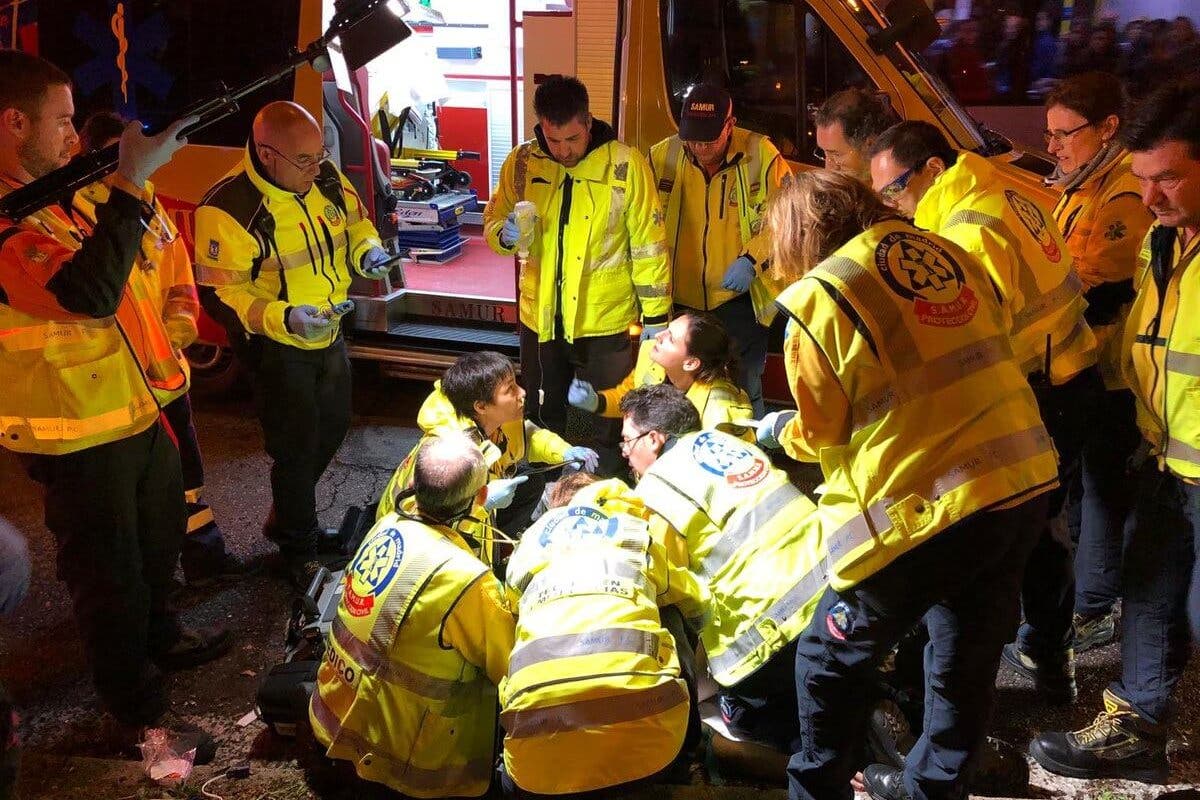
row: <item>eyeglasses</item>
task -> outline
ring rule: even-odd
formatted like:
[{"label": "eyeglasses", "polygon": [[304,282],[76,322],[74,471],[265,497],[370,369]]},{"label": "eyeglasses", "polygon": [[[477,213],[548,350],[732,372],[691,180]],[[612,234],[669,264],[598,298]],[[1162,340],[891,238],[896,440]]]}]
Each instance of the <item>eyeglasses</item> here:
[{"label": "eyeglasses", "polygon": [[627,438],[623,436],[619,441],[619,447],[622,452],[628,452],[637,441],[653,432],[649,430],[636,436]]},{"label": "eyeglasses", "polygon": [[301,154],[294,160],[286,155],[276,148],[268,144],[263,143],[260,145],[274,152],[274,153],[300,171],[307,171],[318,165],[330,157],[332,151],[327,147],[323,147],[319,157],[315,157],[310,154]]},{"label": "eyeglasses", "polygon": [[913,175],[915,174],[916,167],[907,170],[879,190],[878,194],[886,201],[891,201],[902,192],[906,189]]},{"label": "eyeglasses", "polygon": [[1086,122],[1068,131],[1053,131],[1047,130],[1043,131],[1043,140],[1048,147],[1052,143],[1062,145],[1068,139],[1085,128],[1090,126],[1094,123]]}]

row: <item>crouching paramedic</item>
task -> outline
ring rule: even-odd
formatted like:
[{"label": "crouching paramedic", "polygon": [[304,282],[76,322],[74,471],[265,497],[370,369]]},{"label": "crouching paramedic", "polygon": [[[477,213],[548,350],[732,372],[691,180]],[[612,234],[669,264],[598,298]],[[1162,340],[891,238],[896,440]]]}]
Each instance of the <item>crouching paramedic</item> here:
[{"label": "crouching paramedic", "polygon": [[677,604],[683,616],[698,623],[705,612],[708,594],[687,570],[673,565],[661,543],[650,531],[650,515],[622,482],[614,479],[585,486],[563,507],[552,509],[525,532],[508,565],[508,587],[518,600],[517,644],[509,659],[508,675],[500,685],[504,739],[504,787],[510,796],[571,794],[609,788],[652,776],[667,767],[681,752],[688,729],[691,706],[688,687],[682,679],[676,641],[660,617],[660,608]]},{"label": "crouching paramedic", "polygon": [[813,608],[826,585],[822,546],[812,504],[759,449],[727,433],[700,429],[699,415],[684,395],[672,386],[660,385],[634,390],[621,401],[626,457],[639,480],[635,495],[652,511],[670,524],[662,530],[666,550],[707,584],[712,597],[711,612],[700,631],[712,676],[720,686],[719,700],[725,721],[736,731],[790,754],[796,742],[796,697],[793,676],[796,639],[811,619]]},{"label": "crouching paramedic", "polygon": [[734,383],[739,368],[733,340],[719,318],[707,312],[693,311],[678,316],[651,341],[642,342],[634,370],[616,387],[598,392],[586,381],[574,379],[569,390],[569,400],[575,407],[607,417],[620,418],[620,400],[634,388],[667,382],[685,392],[700,414],[702,427],[706,429],[722,429],[753,441],[753,430],[735,423],[755,416],[748,394]]},{"label": "crouching paramedic", "polygon": [[[510,483],[532,464],[555,464],[576,459],[588,472],[597,469],[598,455],[589,448],[571,445],[556,433],[539,427],[524,417],[526,392],[519,386],[511,361],[496,352],[483,351],[462,356],[451,365],[422,405],[418,415],[418,425],[427,436],[447,430],[463,431],[482,450],[490,479],[506,482],[492,485],[485,503],[487,510],[496,510],[496,526],[510,535],[517,535],[529,524],[531,514],[546,482],[537,475],[519,484]],[[412,486],[413,460],[410,456],[401,463],[380,498],[377,519],[394,510],[396,496]]]},{"label": "crouching paramedic", "polygon": [[450,432],[424,440],[417,453],[414,467],[415,514],[387,514],[368,534],[346,571],[344,592],[332,625],[309,711],[315,737],[331,758],[352,761],[359,776],[413,797],[482,796],[489,788],[495,760],[497,684],[507,671],[514,640],[514,620],[501,585],[452,527],[465,515],[484,486],[487,468],[477,447],[461,433]]},{"label": "crouching paramedic", "polygon": [[789,767],[790,798],[850,798],[856,748],[865,733],[876,670],[902,636],[924,617],[929,630],[924,730],[906,760],[904,772],[874,764],[864,770],[864,781],[873,798],[945,798],[962,796],[967,769],[984,742],[1001,648],[1016,626],[1020,580],[1046,508],[1042,495],[1056,487],[1055,454],[1027,380],[1012,351],[1005,317],[983,268],[955,244],[905,223],[865,186],[845,175],[816,170],[796,176],[769,213],[775,266],[792,282],[777,301],[789,318],[784,361],[798,412],[772,412],[759,429],[760,440],[779,442],[797,460],[820,460],[826,484],[816,507],[829,560],[829,585],[816,606],[815,619],[797,639],[796,684],[803,747],[792,755]]}]

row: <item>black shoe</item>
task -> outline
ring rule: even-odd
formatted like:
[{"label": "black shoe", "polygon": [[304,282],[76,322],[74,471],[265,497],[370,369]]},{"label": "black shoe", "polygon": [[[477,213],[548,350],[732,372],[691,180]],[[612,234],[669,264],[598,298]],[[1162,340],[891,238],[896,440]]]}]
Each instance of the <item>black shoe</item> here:
[{"label": "black shoe", "polygon": [[203,588],[219,582],[231,582],[239,580],[253,574],[257,571],[256,567],[241,561],[230,553],[223,553],[220,559],[214,564],[203,570],[198,570],[196,575],[188,575],[185,570],[186,585],[190,588]]},{"label": "black shoe", "polygon": [[153,655],[152,659],[162,670],[176,670],[192,668],[216,659],[228,652],[232,644],[232,637],[227,629],[217,626],[201,628],[183,628],[174,644],[165,651]]},{"label": "black shoe", "polygon": [[[173,750],[181,756],[188,751],[195,748],[194,765],[205,765],[211,763],[216,754],[217,744],[212,735],[202,728],[177,716],[168,710],[154,725],[146,726],[140,730],[139,743],[145,741],[148,732],[154,729],[164,730]],[[136,756],[141,757],[140,747]]]},{"label": "black shoe", "polygon": [[911,800],[911,796],[903,784],[903,770],[881,764],[873,764],[866,767],[863,772],[863,783],[869,796],[875,800]]},{"label": "black shoe", "polygon": [[1052,705],[1069,705],[1075,702],[1078,692],[1075,677],[1074,651],[1070,648],[1053,656],[1035,658],[1024,652],[1013,642],[1003,648],[1003,659],[1018,673],[1031,680],[1046,702]]},{"label": "black shoe", "polygon": [[1031,742],[1029,752],[1036,762],[1052,773],[1074,778],[1093,779],[1105,778],[1134,780],[1149,783],[1165,783],[1169,775],[1169,765],[1166,754],[1166,738],[1159,727],[1149,723],[1137,715],[1127,703],[1107,690],[1104,694],[1105,710],[1098,715],[1092,724],[1078,731],[1062,733],[1056,732],[1042,734]]},{"label": "black shoe", "polygon": [[875,763],[896,768],[903,768],[906,755],[911,749],[915,741],[912,731],[902,711],[896,703],[890,700],[881,700],[871,712],[867,737],[869,756]]},{"label": "black shoe", "polygon": [[1104,646],[1114,641],[1117,635],[1116,614],[1112,610],[1106,614],[1086,617],[1079,614],[1074,615],[1074,623],[1075,636],[1073,642],[1073,649],[1077,654],[1096,647]]},{"label": "black shoe", "polygon": [[289,561],[285,563],[285,568],[288,579],[292,586],[303,593],[307,592],[318,572],[323,566],[321,561],[314,559]]}]

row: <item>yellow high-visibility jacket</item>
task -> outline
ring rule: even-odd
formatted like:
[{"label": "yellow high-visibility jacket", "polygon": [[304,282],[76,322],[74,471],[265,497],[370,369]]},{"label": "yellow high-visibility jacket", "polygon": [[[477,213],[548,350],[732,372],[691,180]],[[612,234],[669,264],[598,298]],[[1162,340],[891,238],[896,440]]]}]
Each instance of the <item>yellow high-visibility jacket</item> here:
[{"label": "yellow high-visibility jacket", "polygon": [[[809,352],[786,363],[793,392],[807,390],[795,367],[814,359],[826,365],[824,371],[808,378],[817,394],[829,390],[845,399],[843,435],[815,448],[805,433],[804,413],[797,413],[778,435],[787,453],[798,459],[818,457],[826,481],[817,506],[831,563],[830,582],[837,591],[854,585],[953,524],[976,513],[1026,500],[1057,486],[1056,456],[1025,374],[1012,354],[1007,321],[980,264],[951,242],[898,221],[886,221],[865,230],[787,289],[777,302],[789,318],[789,353]],[[797,398],[798,408],[812,408],[809,400]]]},{"label": "yellow high-visibility jacket", "polygon": [[[151,195],[115,176],[113,193],[105,204],[95,209],[87,198],[77,194],[69,210],[56,206],[44,208],[16,224],[0,219],[0,386],[0,446],[19,452],[58,456],[126,438],[153,426],[161,413],[157,396],[186,390],[187,378],[162,319],[160,297],[137,266],[138,249],[157,236],[147,232]],[[0,181],[0,197],[17,187],[5,181]],[[72,295],[69,311],[61,298]]]},{"label": "yellow high-visibility jacket", "polygon": [[769,270],[770,240],[762,228],[767,206],[792,170],[768,137],[735,126],[724,164],[710,179],[689,155],[678,135],[662,140],[650,150],[650,160],[665,218],[666,234],[671,260],[675,303],[700,310],[712,310],[737,296],[721,286],[726,269],[740,256],[748,256],[758,271],[750,291],[760,323],[769,325],[775,314],[774,299],[782,288],[775,283]]},{"label": "yellow high-visibility jacket", "polygon": [[[152,198],[153,216],[146,224],[149,229],[143,239],[136,265],[152,297],[156,298],[161,318],[184,373],[190,377],[190,371],[182,350],[194,342],[198,335],[197,323],[200,307],[187,245],[172,222],[167,212],[155,195],[153,184],[146,182],[146,193]],[[99,181],[82,189],[79,193],[93,208],[107,203],[111,190],[108,182]],[[180,388],[168,391],[154,390],[160,405],[165,406],[187,392],[189,383]]]},{"label": "yellow high-visibility jacket", "polygon": [[756,447],[720,431],[705,431],[682,436],[644,473],[636,489],[637,498],[669,524],[667,552],[678,550],[670,542],[681,539],[689,568],[707,585],[712,596],[711,613],[700,634],[715,681],[731,687],[754,672],[807,628],[817,601],[827,586],[825,551],[813,502],[791,484],[785,472],[772,466],[769,457]]},{"label": "yellow high-visibility jacket", "polygon": [[[688,723],[689,697],[680,673],[673,636],[661,625],[658,607],[668,605],[670,571],[667,556],[651,534],[645,511],[618,479],[583,488],[567,506],[550,510],[525,532],[508,565],[508,587],[518,599],[517,644],[510,657],[508,675],[500,684],[505,767],[520,788],[540,794],[562,794],[596,790],[647,777],[668,765],[680,751]],[[693,577],[689,586],[690,615],[694,615],[706,598]]]},{"label": "yellow high-visibility jacket", "polygon": [[[554,432],[541,428],[529,420],[515,420],[505,424],[490,440],[473,420],[459,415],[441,389],[441,382],[436,381],[432,392],[424,402],[419,412],[417,422],[424,434],[428,436],[445,429],[463,432],[480,447],[491,478],[507,478],[515,476],[518,465],[524,461],[535,463],[560,463],[571,445]],[[419,443],[397,469],[380,498],[377,520],[394,509],[396,494],[412,486],[414,464],[412,456],[419,448]]]},{"label": "yellow high-visibility jacket", "polygon": [[662,214],[649,167],[643,155],[616,140],[610,125],[594,119],[589,152],[570,170],[550,157],[537,128],[537,140],[524,143],[509,154],[502,168],[499,184],[484,213],[485,237],[494,251],[507,256],[516,252],[499,241],[506,218],[518,201],[529,200],[537,206],[537,230],[528,261],[519,275],[519,312],[521,323],[537,333],[540,342],[556,338],[556,317],[561,317],[565,340],[621,333],[640,318],[647,325],[667,322],[673,301]]},{"label": "yellow high-visibility jacket", "polygon": [[1015,353],[1027,375],[1045,370],[1048,336],[1050,340],[1050,377],[1052,384],[1064,383],[1080,371],[1096,363],[1096,339],[1084,319],[1086,305],[1079,276],[1071,269],[1072,258],[1053,219],[1034,201],[1026,197],[986,159],[971,152],[960,152],[955,163],[936,179],[916,208],[915,224],[949,239],[983,263],[1008,315]]},{"label": "yellow high-visibility jacket", "polygon": [[[711,382],[695,380],[687,390],[686,396],[700,412],[703,429],[719,429],[752,442],[754,438],[754,430],[732,423],[755,418],[749,398],[744,391],[728,380],[719,379]],[[616,387],[597,391],[599,405],[596,413],[609,418],[620,418],[620,399],[636,388],[664,383],[667,379],[664,370],[651,359],[654,341],[648,341],[641,344],[634,370]]]},{"label": "yellow high-visibility jacket", "polygon": [[330,325],[327,335],[310,341],[287,330],[287,312],[291,307],[308,304],[324,310],[345,300],[354,273],[361,274],[361,260],[368,250],[382,245],[372,221],[364,217],[365,208],[349,181],[329,162],[324,162],[316,183],[302,196],[281,188],[267,179],[248,145],[241,164],[210,189],[195,212],[195,274],[198,285],[212,288],[220,302],[232,312],[220,320],[229,328],[241,327],[246,333],[266,336],[283,344],[309,350],[328,348],[340,335],[340,325]]},{"label": "yellow high-visibility jacket", "polygon": [[1173,473],[1188,480],[1200,480],[1200,237],[1195,237],[1184,249],[1179,242],[1178,229],[1162,227],[1156,223],[1150,230],[1140,254],[1135,284],[1137,294],[1123,326],[1123,376],[1135,395],[1138,426],[1162,464]]},{"label": "yellow high-visibility jacket", "polygon": [[1054,210],[1054,216],[1073,258],[1074,268],[1084,285],[1088,306],[1085,316],[1098,341],[1098,365],[1108,388],[1120,388],[1120,338],[1115,331],[1133,296],[1132,281],[1142,243],[1154,219],[1153,214],[1142,204],[1139,184],[1131,170],[1131,155],[1126,152],[1098,171],[1080,186],[1064,192]]},{"label": "yellow high-visibility jacket", "polygon": [[514,619],[503,588],[454,531],[389,514],[372,529],[344,573],[343,594],[330,632],[308,713],[314,732],[329,757],[353,762],[358,775],[413,797],[481,796],[490,786],[495,754],[497,684],[506,673],[514,639]]}]

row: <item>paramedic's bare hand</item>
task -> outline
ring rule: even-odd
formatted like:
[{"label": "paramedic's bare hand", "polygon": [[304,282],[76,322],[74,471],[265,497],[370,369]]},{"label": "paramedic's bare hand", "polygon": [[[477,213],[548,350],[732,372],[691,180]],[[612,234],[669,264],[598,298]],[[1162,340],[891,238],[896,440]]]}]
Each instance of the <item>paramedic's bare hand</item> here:
[{"label": "paramedic's bare hand", "polygon": [[658,335],[667,329],[667,322],[656,324],[644,324],[642,332],[640,336],[640,342],[645,342],[657,338]]},{"label": "paramedic's bare hand", "polygon": [[599,406],[599,396],[589,382],[576,378],[571,383],[568,389],[568,402],[572,406],[591,413],[595,413]]},{"label": "paramedic's bare hand", "polygon": [[303,339],[314,340],[325,336],[331,322],[330,318],[323,315],[315,306],[309,305],[292,306],[288,311],[286,321],[288,330],[295,335]]},{"label": "paramedic's bare hand", "polygon": [[392,257],[387,251],[380,247],[371,247],[362,257],[360,268],[361,273],[368,279],[378,280],[387,276],[390,272]]},{"label": "paramedic's bare hand", "polygon": [[134,121],[127,125],[119,140],[119,149],[118,174],[135,185],[142,186],[158,168],[168,163],[177,151],[187,144],[187,138],[179,135],[182,130],[198,121],[199,116],[191,116],[176,121],[164,131],[154,136],[145,136],[141,123]]},{"label": "paramedic's bare hand", "polygon": [[487,495],[483,506],[489,511],[494,511],[507,508],[512,504],[518,486],[529,478],[526,474],[509,479],[498,479],[487,483]]},{"label": "paramedic's bare hand", "polygon": [[788,422],[795,416],[796,411],[787,411],[777,411],[767,414],[758,424],[756,436],[757,444],[766,449],[781,449],[779,438]]},{"label": "paramedic's bare hand", "polygon": [[515,211],[509,213],[501,230],[499,236],[499,240],[501,245],[506,248],[514,248],[520,237],[520,231]]},{"label": "paramedic's bare hand", "polygon": [[0,518],[0,614],[7,614],[14,610],[24,597],[29,586],[31,570],[28,548],[25,538],[7,522]]},{"label": "paramedic's bare hand", "polygon": [[728,267],[723,276],[722,287],[727,290],[736,292],[740,294],[749,290],[756,273],[754,265],[750,258],[744,255],[739,257]]},{"label": "paramedic's bare hand", "polygon": [[599,457],[597,452],[592,449],[581,446],[573,446],[566,451],[564,455],[564,461],[571,461],[582,462],[581,469],[587,472],[595,473],[599,465]]}]

